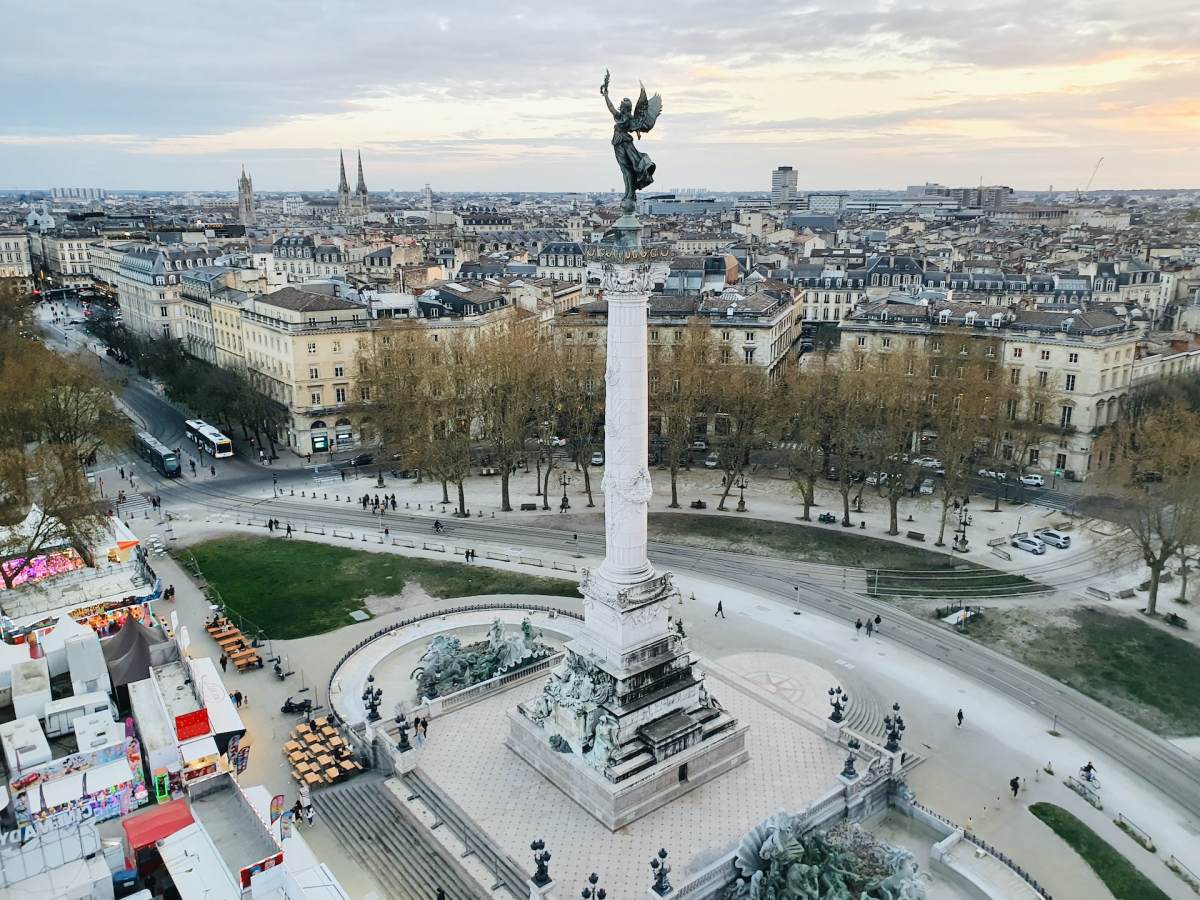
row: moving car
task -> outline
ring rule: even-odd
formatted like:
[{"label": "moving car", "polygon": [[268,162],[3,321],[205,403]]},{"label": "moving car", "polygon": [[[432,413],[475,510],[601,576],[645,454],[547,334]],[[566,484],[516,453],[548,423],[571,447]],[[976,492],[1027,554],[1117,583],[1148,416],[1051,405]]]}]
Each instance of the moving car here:
[{"label": "moving car", "polygon": [[368,453],[361,453],[352,458],[349,462],[350,466],[355,467],[370,465],[374,460],[373,454]]},{"label": "moving car", "polygon": [[1014,537],[1011,543],[1013,547],[1038,555],[1044,554],[1046,550],[1045,544],[1037,538],[1026,535]]},{"label": "moving car", "polygon": [[718,453],[714,452],[708,454],[704,461],[705,468],[710,469],[717,469],[720,465],[720,457]]},{"label": "moving car", "polygon": [[919,487],[919,493],[923,495],[930,495],[934,493],[935,486],[933,481],[927,478],[922,481]]},{"label": "moving car", "polygon": [[590,464],[594,466],[600,466],[604,465],[604,455],[601,451],[596,451],[591,455]]},{"label": "moving car", "polygon": [[1036,538],[1046,544],[1061,549],[1068,549],[1071,545],[1071,537],[1063,532],[1049,528],[1039,530],[1034,533]]},{"label": "moving car", "polygon": [[1045,485],[1045,481],[1043,476],[1039,474],[1034,473],[1032,474],[1026,474],[1021,476],[1020,481],[1022,485],[1033,487],[1041,487]]},{"label": "moving car", "polygon": [[880,485],[887,485],[890,476],[886,473],[871,473],[866,478],[866,484],[873,486]]},{"label": "moving car", "polygon": [[979,477],[1000,480],[1006,480],[1008,476],[1008,472],[1003,470],[996,470],[988,468],[980,468],[977,473]]}]

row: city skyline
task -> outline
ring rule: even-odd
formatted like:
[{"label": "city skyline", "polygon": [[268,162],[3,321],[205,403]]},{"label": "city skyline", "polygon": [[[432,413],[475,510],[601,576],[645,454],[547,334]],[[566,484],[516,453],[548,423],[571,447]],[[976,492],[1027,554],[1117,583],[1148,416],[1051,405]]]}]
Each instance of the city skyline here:
[{"label": "city skyline", "polygon": [[[601,9],[530,4],[504,11],[468,3],[432,14],[350,3],[297,15],[283,3],[263,2],[204,17],[169,9],[148,18],[121,4],[75,10],[75,27],[59,31],[36,9],[13,10],[14,30],[27,36],[0,63],[13,107],[0,129],[0,152],[6,160],[1,189],[99,183],[116,190],[233,190],[243,162],[261,192],[334,189],[338,148],[361,149],[376,190],[418,190],[427,182],[444,191],[601,191],[617,186],[608,150],[609,122],[597,89],[606,67],[612,69],[614,97],[635,94],[639,79],[662,93],[666,110],[652,138],[660,188],[701,183],[716,191],[767,191],[776,165],[796,167],[801,190],[902,188],[906,183],[1006,183],[1023,190],[1072,191],[1086,183],[1098,156],[1106,157],[1094,189],[1194,188],[1194,160],[1200,147],[1200,104],[1191,96],[1200,78],[1200,15],[1189,3],[1166,2],[1151,22],[1115,3],[1066,3],[1049,10],[1024,0],[952,10],[873,4],[804,7],[766,2],[732,22],[723,6],[702,0],[671,15],[620,2]],[[50,41],[67,65],[47,64]]]}]

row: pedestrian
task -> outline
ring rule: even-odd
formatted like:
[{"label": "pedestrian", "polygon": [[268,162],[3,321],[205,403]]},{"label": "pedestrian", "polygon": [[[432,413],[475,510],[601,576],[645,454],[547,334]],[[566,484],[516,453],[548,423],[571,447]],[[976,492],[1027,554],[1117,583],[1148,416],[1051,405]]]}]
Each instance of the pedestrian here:
[{"label": "pedestrian", "polygon": [[391,507],[394,512],[397,508],[397,502],[394,493],[391,498]]},{"label": "pedestrian", "polygon": [[314,807],[311,803],[304,807],[304,811],[306,824],[310,827],[314,825],[315,811]]},{"label": "pedestrian", "polygon": [[125,471],[123,466],[119,468],[119,473],[122,480],[126,479],[125,478]]},{"label": "pedestrian", "polygon": [[862,631],[863,625],[862,619],[858,618],[855,623],[856,635]]},{"label": "pedestrian", "polygon": [[286,527],[286,537],[291,539],[292,535],[292,527],[289,523]]},{"label": "pedestrian", "polygon": [[215,466],[211,465],[210,466],[210,475],[214,478],[216,474],[215,471]]},{"label": "pedestrian", "polygon": [[436,890],[435,896],[435,900],[446,900],[446,896],[444,890],[439,886]]},{"label": "pedestrian", "polygon": [[882,621],[881,616],[877,614],[874,619],[875,630],[878,631],[880,630],[881,622]]},{"label": "pedestrian", "polygon": [[264,450],[260,448],[259,451],[260,462],[265,462],[265,452]]},{"label": "pedestrian", "polygon": [[345,471],[343,468],[340,472],[341,481],[345,482],[346,478]]},{"label": "pedestrian", "polygon": [[294,822],[299,823],[303,815],[303,807],[301,802],[298,798],[291,810]]},{"label": "pedestrian", "polygon": [[1018,795],[1020,787],[1020,777],[1013,777],[1009,783],[1010,789],[1011,787],[1013,797],[1016,798]]},{"label": "pedestrian", "polygon": [[424,742],[424,737],[421,731],[422,721],[421,717],[415,717],[413,723],[414,742],[419,748]]},{"label": "pedestrian", "polygon": [[193,476],[197,475],[196,474],[196,464],[194,460],[189,460],[189,465],[190,465]]},{"label": "pedestrian", "polygon": [[274,520],[269,518],[267,525],[269,531],[274,532]]},{"label": "pedestrian", "polygon": [[240,705],[244,707],[248,707],[249,703],[248,702],[248,695],[243,693],[244,694],[240,694]]},{"label": "pedestrian", "polygon": [[386,539],[388,537],[390,533],[389,528],[385,526],[384,531],[384,535]]},{"label": "pedestrian", "polygon": [[239,708],[242,706],[242,694],[236,690],[234,693],[234,702],[236,707]]},{"label": "pedestrian", "polygon": [[714,616],[715,617],[720,616],[722,619],[726,618],[723,608],[723,602],[719,599]]},{"label": "pedestrian", "polygon": [[227,671],[227,667],[228,661],[225,655],[221,654],[219,662],[223,673]]},{"label": "pedestrian", "polygon": [[874,623],[872,619],[868,618],[865,627],[867,637],[871,637],[873,633],[874,629]]},{"label": "pedestrian", "polygon": [[963,722],[964,716],[963,711],[960,707],[956,715],[957,723],[956,727],[961,728]]},{"label": "pedestrian", "polygon": [[175,589],[173,584],[169,584],[167,590],[167,594],[169,599],[174,600],[175,594]]}]

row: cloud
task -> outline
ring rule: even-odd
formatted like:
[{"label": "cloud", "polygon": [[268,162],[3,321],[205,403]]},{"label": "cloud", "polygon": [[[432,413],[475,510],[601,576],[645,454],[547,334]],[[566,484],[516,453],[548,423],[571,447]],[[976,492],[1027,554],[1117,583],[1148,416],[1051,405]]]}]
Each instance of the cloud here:
[{"label": "cloud", "polygon": [[[14,5],[5,20],[24,40],[12,42],[0,60],[7,101],[0,136],[7,157],[3,178],[13,187],[72,182],[102,159],[121,183],[213,187],[237,177],[221,170],[231,157],[250,164],[262,189],[331,186],[337,146],[365,148],[369,172],[466,189],[503,174],[511,188],[582,189],[612,185],[607,117],[596,90],[605,68],[612,70],[614,96],[633,94],[639,78],[664,95],[666,112],[646,146],[667,182],[734,189],[765,186],[760,153],[777,153],[772,166],[804,154],[812,186],[882,185],[949,175],[919,168],[957,149],[1013,184],[1042,183],[1047,167],[1069,169],[1077,157],[1113,150],[1104,175],[1121,185],[1184,183],[1193,175],[1182,165],[1145,167],[1142,160],[1157,147],[1200,148],[1193,95],[1200,76],[1200,14],[1193,1],[1161,0],[1152,17],[1114,0],[971,0],[956,4],[760,0],[735,12],[717,0],[682,0],[670,6],[615,0],[603,5],[530,2],[499,6],[474,0],[427,8],[353,0],[301,8],[282,0],[215,1],[201,9],[114,1],[73,6],[69,28],[46,5]],[[850,143],[870,151],[861,158],[838,152]],[[55,153],[9,153],[54,145]],[[1039,149],[1021,160],[1018,149]]]}]

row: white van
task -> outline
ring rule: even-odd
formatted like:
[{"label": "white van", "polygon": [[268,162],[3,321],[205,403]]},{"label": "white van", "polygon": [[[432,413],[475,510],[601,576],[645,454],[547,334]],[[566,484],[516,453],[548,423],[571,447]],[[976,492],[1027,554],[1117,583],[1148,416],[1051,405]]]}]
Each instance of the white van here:
[{"label": "white van", "polygon": [[45,731],[47,737],[54,737],[71,733],[73,721],[78,717],[104,713],[115,721],[116,709],[108,694],[100,692],[81,694],[46,703],[44,711]]}]

